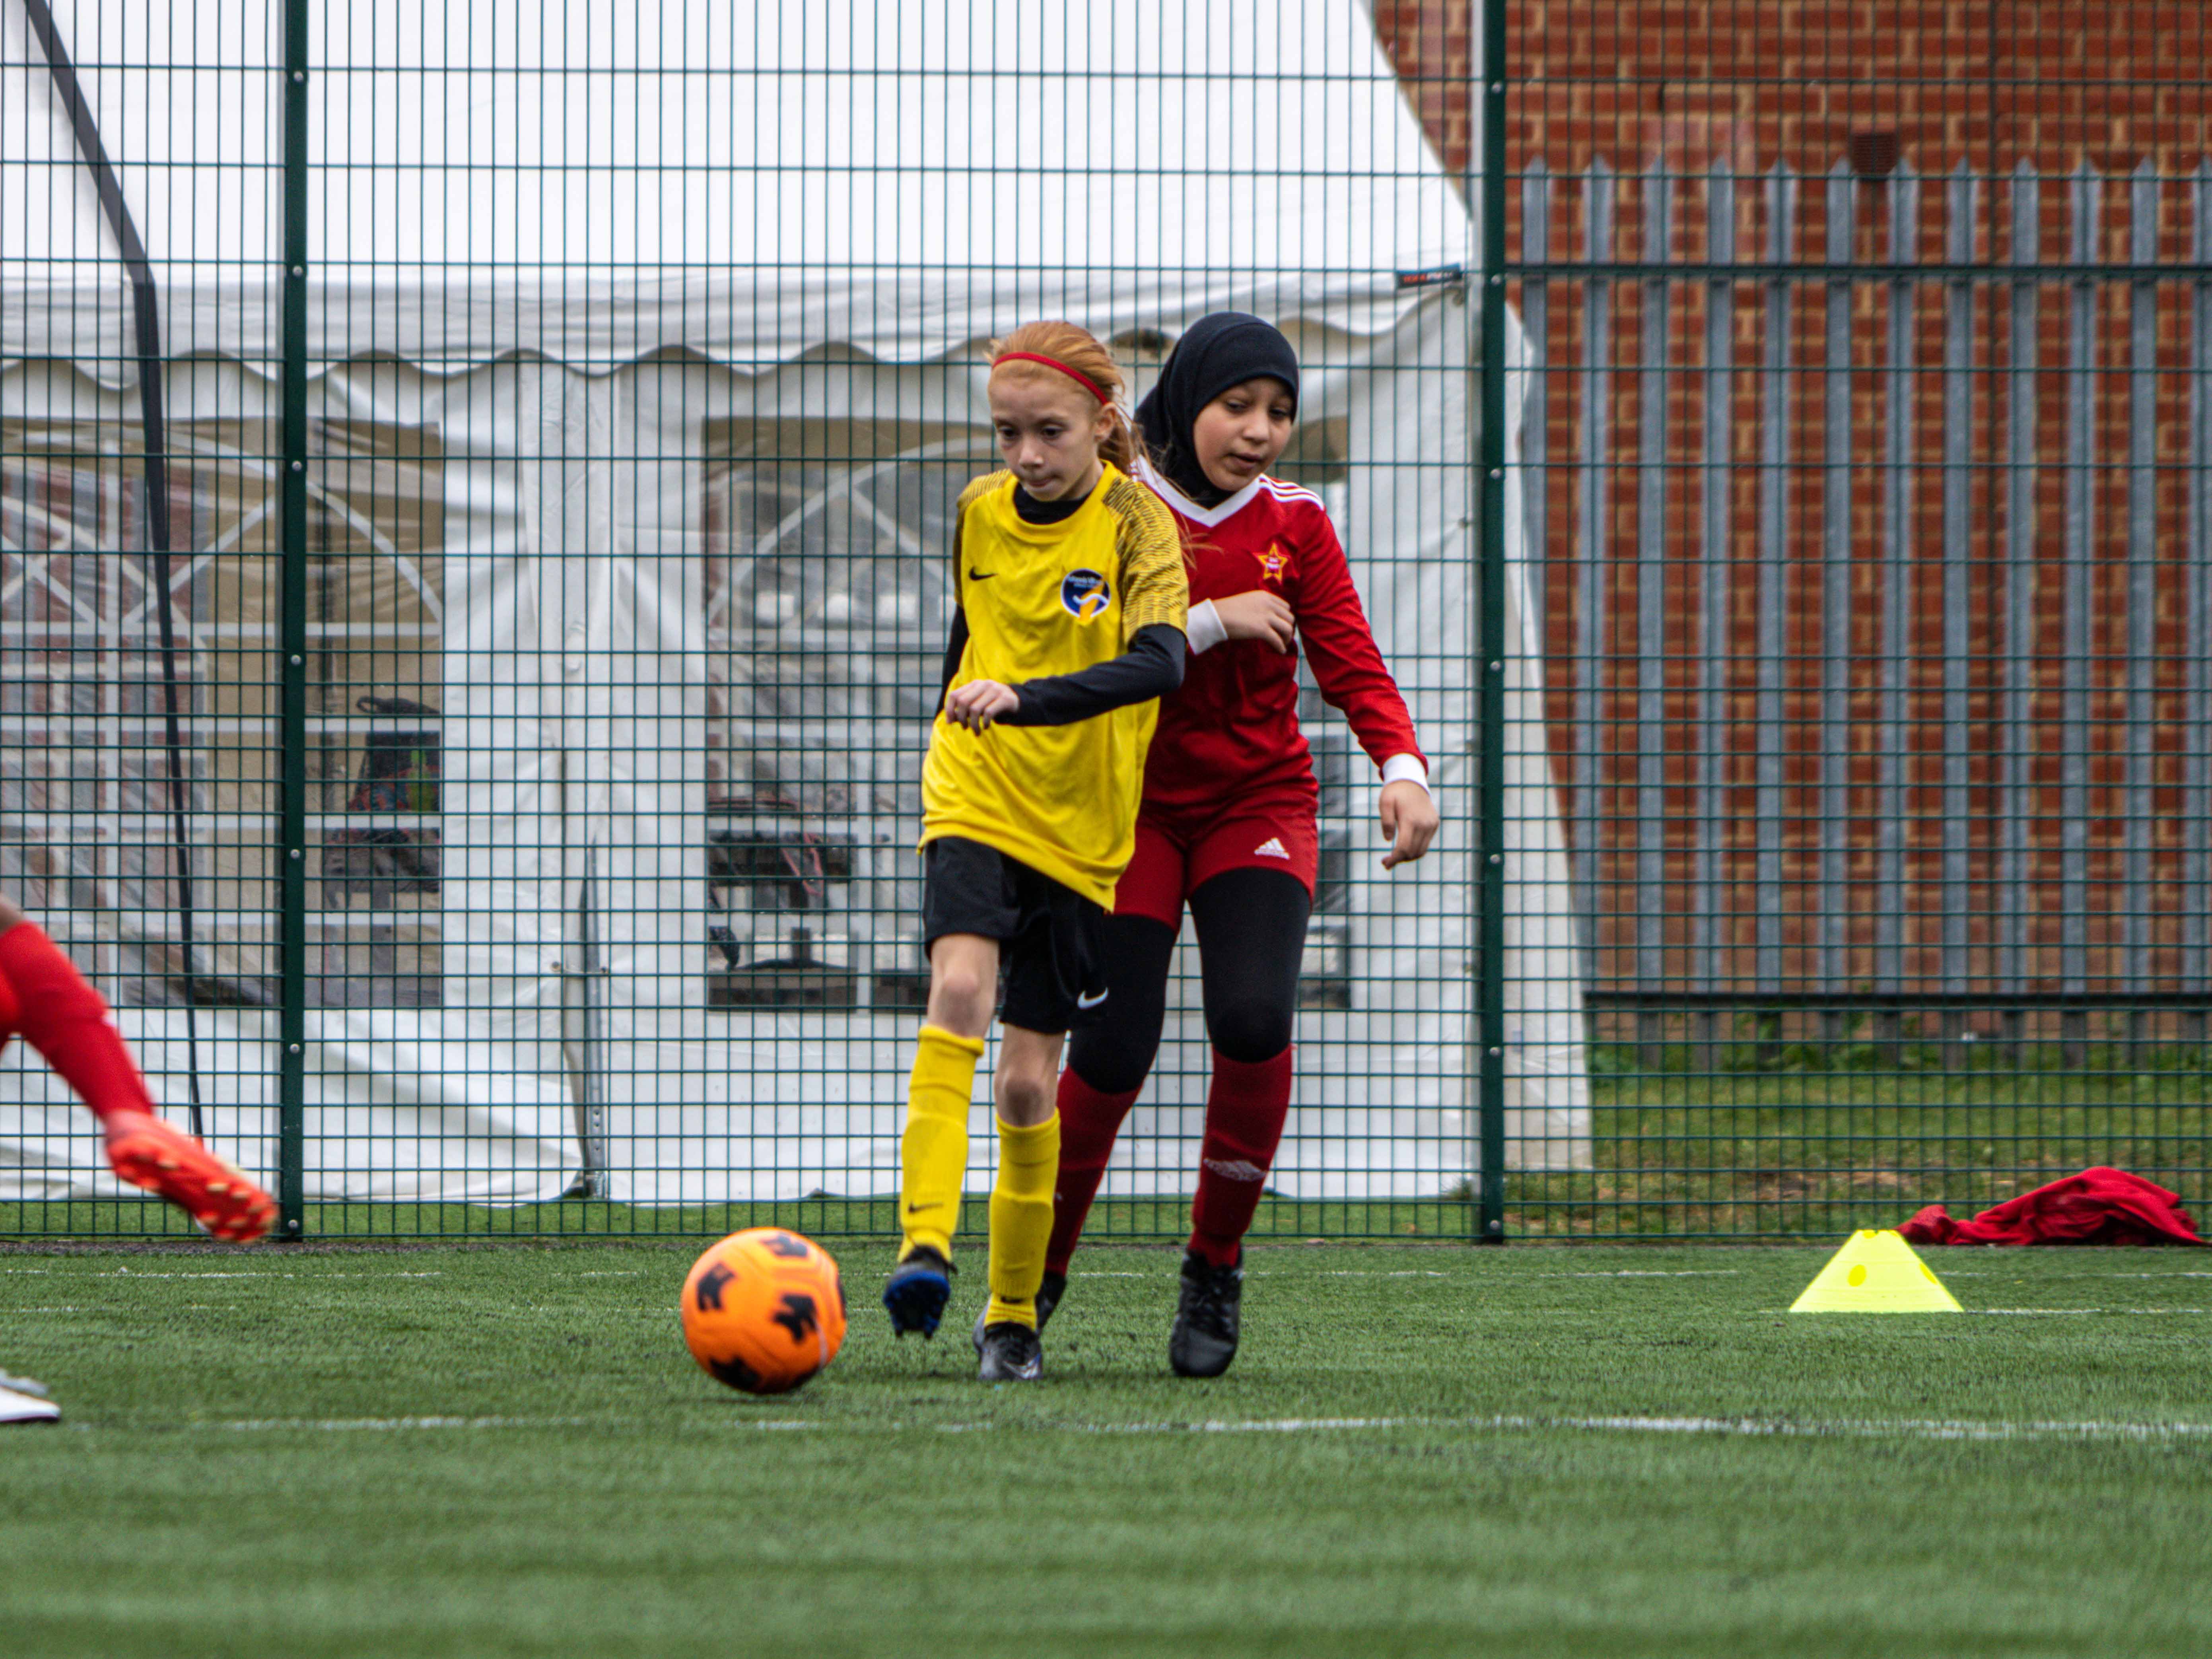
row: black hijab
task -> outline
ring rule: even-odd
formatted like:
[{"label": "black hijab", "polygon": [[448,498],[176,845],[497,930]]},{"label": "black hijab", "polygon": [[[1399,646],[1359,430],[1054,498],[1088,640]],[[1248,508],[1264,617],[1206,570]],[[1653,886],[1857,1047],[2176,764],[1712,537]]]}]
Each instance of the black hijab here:
[{"label": "black hijab", "polygon": [[1299,368],[1291,343],[1277,328],[1256,316],[1237,312],[1218,312],[1204,316],[1182,335],[1163,367],[1159,380],[1137,407],[1137,421],[1152,459],[1163,476],[1186,496],[1202,506],[1215,506],[1227,495],[1207,479],[1195,456],[1192,435],[1195,417],[1206,404],[1231,387],[1259,375],[1276,378],[1289,389],[1294,407],[1299,393]]}]

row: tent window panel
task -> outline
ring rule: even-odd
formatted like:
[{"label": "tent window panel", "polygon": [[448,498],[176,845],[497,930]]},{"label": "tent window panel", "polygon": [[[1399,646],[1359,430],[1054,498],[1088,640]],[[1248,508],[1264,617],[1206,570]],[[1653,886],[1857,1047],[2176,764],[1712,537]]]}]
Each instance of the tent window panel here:
[{"label": "tent window panel", "polygon": [[[217,653],[226,660],[202,662],[180,627],[176,641],[175,707],[179,718],[189,721],[206,714],[236,714],[241,711],[234,698],[246,675],[258,679],[270,672],[269,653],[253,653],[244,660],[238,653]],[[108,656],[114,675],[112,707],[97,712],[134,723],[165,723],[169,704],[167,676],[159,651],[129,650]],[[154,740],[166,743],[166,725],[162,724]]]},{"label": "tent window panel", "polygon": [[12,829],[20,824],[27,834],[27,818],[94,812],[99,806],[101,775],[64,741],[58,741],[53,728],[41,722],[10,720],[0,732],[0,817]]},{"label": "tent window panel", "polygon": [[[149,520],[138,428],[128,420],[0,420],[0,879],[46,917],[124,1005],[179,1003],[185,990],[167,722],[171,686],[161,656],[151,558],[143,549]],[[443,461],[436,431],[373,422],[323,422],[311,430],[310,501],[311,824],[337,823],[319,850],[337,878],[310,883],[311,918],[310,998],[323,1006],[434,1006],[439,1000],[438,877]],[[273,423],[204,420],[170,428],[171,611],[194,907],[196,995],[216,1006],[262,1006],[274,1000],[282,574]],[[396,788],[405,820],[384,808]]]},{"label": "tent window panel", "polygon": [[961,422],[796,417],[713,421],[704,428],[704,595],[708,645],[705,969],[708,1006],[911,1007],[922,983],[918,940],[920,771],[952,604],[947,562],[955,504],[967,481],[997,465],[988,430]]},{"label": "tent window panel", "polygon": [[[101,690],[96,680],[78,672],[65,660],[46,678],[9,678],[0,681],[0,714],[22,720],[48,715],[88,716],[99,713]],[[28,730],[37,729],[43,741],[43,728],[20,728],[0,733],[0,744],[18,747],[28,741]]]},{"label": "tent window panel", "polygon": [[[115,825],[110,907],[124,913],[125,927],[165,937],[178,936],[173,922],[181,906],[173,843],[169,835],[173,799],[166,746],[155,733],[125,731],[104,792],[103,807],[92,822]],[[191,830],[200,830],[207,815],[204,805],[210,797],[207,754],[192,750],[183,756]],[[214,908],[212,838],[196,835],[189,846],[196,909]],[[240,867],[234,852],[225,866],[234,898]],[[254,895],[257,904],[273,902],[273,890]]]}]

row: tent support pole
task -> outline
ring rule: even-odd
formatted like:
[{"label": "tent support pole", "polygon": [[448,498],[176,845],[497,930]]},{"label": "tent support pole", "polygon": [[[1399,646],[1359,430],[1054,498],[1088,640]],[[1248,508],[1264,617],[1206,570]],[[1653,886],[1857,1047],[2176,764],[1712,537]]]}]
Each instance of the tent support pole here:
[{"label": "tent support pole", "polygon": [[179,902],[179,939],[187,1041],[189,1121],[194,1137],[205,1138],[198,1055],[193,884],[187,821],[189,799],[184,765],[172,589],[171,533],[158,293],[148,257],[76,71],[46,0],[24,0],[26,14],[47,61],[55,88],[68,112],[76,147],[94,184],[102,212],[118,245],[132,289],[141,410],[149,549],[153,578],[150,604],[157,620],[164,688],[167,774],[173,823],[173,859]]},{"label": "tent support pole", "polygon": [[601,1002],[603,981],[607,970],[601,963],[597,933],[597,871],[595,839],[587,839],[584,851],[580,926],[582,1091],[578,1109],[582,1169],[572,1190],[577,1197],[605,1199],[608,1194]]},{"label": "tent support pole", "polygon": [[1504,1004],[1506,605],[1505,469],[1505,85],[1506,0],[1479,0],[1480,23],[1474,72],[1479,173],[1474,202],[1480,240],[1480,302],[1479,342],[1480,359],[1477,480],[1478,642],[1473,677],[1479,689],[1477,882],[1479,1102],[1480,1145],[1479,1239],[1486,1244],[1504,1243]]},{"label": "tent support pole", "polygon": [[309,11],[307,0],[284,0],[282,165],[283,168],[280,523],[282,572],[279,846],[280,990],[278,1195],[281,1238],[299,1239],[304,1231],[304,1170],[306,947],[307,860],[307,776],[308,523],[307,317],[307,309]]}]

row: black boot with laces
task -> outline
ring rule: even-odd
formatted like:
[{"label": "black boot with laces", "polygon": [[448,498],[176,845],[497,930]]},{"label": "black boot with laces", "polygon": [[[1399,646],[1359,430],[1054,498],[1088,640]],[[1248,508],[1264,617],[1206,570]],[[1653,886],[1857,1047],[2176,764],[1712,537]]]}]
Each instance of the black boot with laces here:
[{"label": "black boot with laces", "polygon": [[1214,1267],[1195,1254],[1187,1251],[1182,1265],[1178,1309],[1170,1339],[1170,1358],[1175,1373],[1184,1377],[1214,1377],[1224,1373],[1237,1353],[1243,1273],[1241,1249],[1237,1263],[1225,1267]]}]

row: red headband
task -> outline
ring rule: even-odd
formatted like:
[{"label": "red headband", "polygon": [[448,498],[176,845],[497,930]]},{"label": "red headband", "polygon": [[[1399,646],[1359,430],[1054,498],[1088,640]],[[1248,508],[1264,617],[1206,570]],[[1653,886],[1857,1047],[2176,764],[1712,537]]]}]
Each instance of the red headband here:
[{"label": "red headband", "polygon": [[1007,362],[1018,360],[1036,362],[1054,369],[1074,380],[1090,392],[1103,404],[1110,404],[1113,399],[1093,381],[1073,368],[1049,356],[1033,352],[1016,350],[1004,353],[992,362],[994,368]]}]

